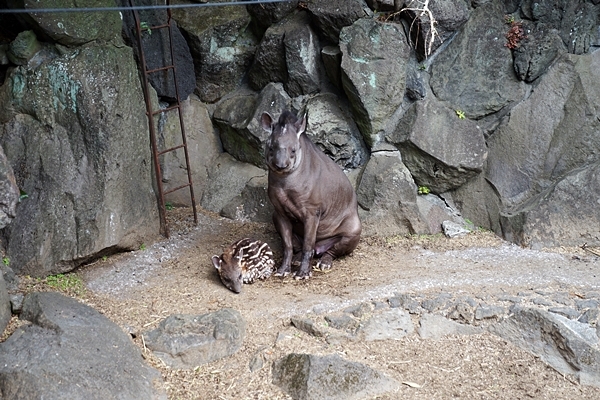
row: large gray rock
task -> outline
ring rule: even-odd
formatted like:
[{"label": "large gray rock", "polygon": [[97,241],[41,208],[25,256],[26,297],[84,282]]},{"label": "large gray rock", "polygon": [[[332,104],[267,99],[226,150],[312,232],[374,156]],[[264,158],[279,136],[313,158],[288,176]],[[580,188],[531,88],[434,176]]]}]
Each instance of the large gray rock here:
[{"label": "large gray rock", "polygon": [[10,297],[8,292],[6,283],[4,278],[4,274],[0,270],[0,334],[2,333],[8,324],[11,318],[12,314],[11,310]]},{"label": "large gray rock", "polygon": [[348,108],[333,94],[328,93],[315,96],[308,100],[305,109],[308,117],[306,131],[310,139],[333,160],[344,169],[355,169],[364,165],[368,160],[368,151],[358,128],[354,122]]},{"label": "large gray rock", "polygon": [[242,193],[248,182],[259,177],[266,177],[267,173],[266,171],[250,164],[237,161],[232,156],[227,153],[221,153],[214,161],[208,171],[208,180],[202,195],[200,203],[202,207],[210,211],[219,212],[238,196]]},{"label": "large gray rock", "polygon": [[231,309],[223,309],[212,313],[197,315],[178,314],[169,316],[161,322],[157,328],[144,334],[145,342],[149,349],[168,365],[173,368],[191,369],[199,365],[205,364],[233,354],[239,350],[245,337],[246,322],[238,311]]},{"label": "large gray rock", "polygon": [[539,26],[530,26],[528,25],[523,28],[528,30],[527,36],[514,51],[514,69],[520,79],[531,83],[544,74],[552,63],[559,55],[565,49],[557,30],[543,25]]},{"label": "large gray rock", "polygon": [[263,112],[268,112],[272,115],[279,115],[281,111],[290,107],[291,99],[280,83],[270,83],[257,96],[256,93],[240,90],[218,104],[213,115],[213,120],[219,131],[224,150],[240,161],[251,163],[258,167],[266,168],[264,160],[264,149],[265,143],[269,136],[269,132],[265,131],[260,125],[260,118]]},{"label": "large gray rock", "polygon": [[406,69],[409,60],[410,50],[404,34],[400,25],[383,23],[372,19],[360,19],[350,26],[342,29],[340,36],[340,48],[342,52],[342,60],[341,64],[343,88],[350,101],[356,122],[369,148],[373,148],[379,140],[377,135],[386,129],[387,122],[402,103],[405,91]]},{"label": "large gray rock", "polygon": [[469,19],[460,29],[448,47],[437,56],[432,66],[431,86],[435,95],[441,100],[448,103],[450,108],[464,112],[467,117],[475,119],[497,112],[518,102],[525,96],[525,84],[517,79],[513,69],[511,51],[505,46],[507,26],[504,22],[504,13],[502,2],[494,1],[476,8]]},{"label": "large gray rock", "polygon": [[[252,61],[258,42],[254,35],[247,28],[250,21],[250,16],[244,7],[235,6],[205,7],[200,7],[185,9],[173,9],[173,15],[187,39],[193,59],[195,68],[197,93],[202,101],[212,103],[217,101],[226,94],[239,86],[246,72]],[[227,2],[222,0],[218,2]]]},{"label": "large gray rock", "polygon": [[320,83],[320,71],[322,67],[320,55],[320,46],[317,36],[312,29],[310,25],[310,20],[305,12],[296,14],[297,18],[291,19],[286,28],[286,33],[283,39],[287,72],[287,80],[285,83],[285,87],[290,96],[294,97],[316,93],[319,89]]},{"label": "large gray rock", "polygon": [[257,37],[262,37],[266,30],[272,25],[278,22],[291,13],[298,7],[298,1],[283,1],[285,2],[263,3],[254,5],[250,4],[246,6],[248,12],[252,19],[251,27]]},{"label": "large gray rock", "polygon": [[[68,46],[77,46],[96,41],[109,41],[114,40],[121,42],[120,36],[122,23],[120,13],[115,11],[107,12],[88,12],[56,13],[32,12],[20,16],[29,26],[33,26],[38,33],[48,37],[60,44]],[[33,2],[22,2],[14,8],[35,9],[88,7],[89,3],[79,4],[70,0],[40,0]],[[114,0],[100,0],[92,2],[94,7],[115,7]]]},{"label": "large gray rock", "polygon": [[334,44],[338,43],[340,32],[342,28],[352,25],[354,22],[371,14],[364,0],[313,0],[306,3],[307,9],[319,33],[325,40]]},{"label": "large gray rock", "polygon": [[565,175],[576,169],[600,159],[600,137],[596,134],[600,128],[600,120],[596,118],[581,118],[586,114],[600,116],[600,82],[597,78],[597,72],[600,67],[600,51],[590,55],[580,56],[566,56],[557,61],[540,80],[536,89],[528,99],[515,106],[511,112],[510,119],[499,127],[488,140],[489,154],[486,170],[486,179],[493,185],[506,209],[510,209],[519,205],[550,187]]},{"label": "large gray rock", "polygon": [[409,171],[403,163],[400,153],[396,151],[379,151],[373,153],[364,171],[359,185],[357,189],[357,197],[360,208],[361,220],[363,224],[363,234],[367,236],[374,235],[388,236],[392,235],[429,233],[427,223],[420,214],[417,203],[417,188]]},{"label": "large gray rock", "polygon": [[[148,71],[174,64],[176,68],[177,94],[175,88],[175,82],[172,69],[157,73],[152,73],[148,75],[149,82],[157,92],[158,97],[170,101],[176,100],[178,94],[181,101],[186,100],[196,87],[196,79],[193,62],[190,50],[175,21],[171,20],[172,37],[170,40],[167,27],[153,30],[142,29],[142,44]],[[139,60],[140,59],[139,46],[133,12],[126,11],[122,13],[123,19],[123,34]],[[166,25],[168,21],[167,9],[148,9],[146,10],[138,10],[139,21],[148,27]],[[165,3],[158,0],[142,0],[136,1],[135,6],[160,5]],[[129,0],[119,0],[120,6],[130,6]],[[174,63],[171,59],[171,42],[173,46]]]},{"label": "large gray rock", "polygon": [[475,122],[465,118],[461,119],[454,110],[449,109],[436,100],[431,98],[413,103],[392,134],[386,135],[386,139],[400,148],[403,160],[418,185],[427,187],[437,194],[459,187],[470,179],[483,171],[483,166],[488,154],[483,133]]},{"label": "large gray rock", "polygon": [[286,356],[274,363],[272,369],[273,383],[285,390],[294,400],[355,400],[369,398],[398,389],[399,385],[396,381],[361,363],[346,361],[336,354],[327,356],[318,356],[307,354],[297,354],[293,353]]},{"label": "large gray rock", "polygon": [[13,170],[1,146],[0,147],[0,229],[2,229],[8,225],[16,217],[16,208],[20,198],[20,192],[16,182]]},{"label": "large gray rock", "polygon": [[278,82],[282,83],[287,82],[288,78],[284,41],[287,27],[287,18],[279,23],[273,25],[268,28],[264,34],[259,44],[251,66],[248,72],[248,82],[250,87],[255,90],[261,90],[268,84],[272,82]]},{"label": "large gray rock", "polygon": [[[221,144],[212,124],[207,106],[192,94],[189,98],[181,103],[181,109],[186,135],[186,139],[193,183],[196,200],[200,199],[208,184],[208,170],[212,168],[215,161],[222,151]],[[160,159],[163,179],[163,190],[167,191],[188,183],[184,150],[182,149],[164,154]],[[166,117],[158,124],[159,132],[159,140],[161,148],[171,148],[182,144],[182,139],[178,113],[169,112]],[[174,205],[191,206],[191,197],[188,189],[181,189],[166,195],[164,199]]]},{"label": "large gray rock", "polygon": [[521,245],[536,248],[560,246],[579,246],[583,243],[593,246],[600,246],[600,215],[597,210],[600,205],[600,162],[577,170],[566,176],[555,185],[517,208],[502,214],[501,222],[503,233],[506,239]]},{"label": "large gray rock", "polygon": [[391,309],[377,314],[372,317],[361,326],[359,332],[363,335],[365,341],[398,340],[408,335],[414,334],[414,327],[410,315],[406,312],[396,307]]},{"label": "large gray rock", "polygon": [[5,399],[23,400],[32,399],[132,399],[167,399],[166,393],[156,389],[155,384],[163,381],[159,372],[145,364],[139,350],[121,328],[94,309],[66,296],[51,292],[37,292],[26,296],[20,318],[32,323],[18,328],[5,342],[0,344],[0,391]]},{"label": "large gray rock", "polygon": [[[453,35],[460,26],[468,20],[470,14],[470,10],[469,6],[465,0],[431,0],[427,3],[429,12],[424,12],[423,6],[423,2],[419,0],[409,0],[404,2],[404,6],[409,22],[411,40],[420,60],[427,58],[449,38]],[[435,22],[433,26],[436,31],[432,32],[431,16]]]},{"label": "large gray rock", "polygon": [[568,319],[560,315],[543,310],[519,306],[515,306],[512,310],[512,316],[495,325],[491,325],[488,329],[499,336],[537,355],[545,362],[561,373],[576,376],[581,384],[587,385],[600,386],[600,351],[599,340],[595,329],[589,325]]},{"label": "large gray rock", "polygon": [[19,204],[15,220],[4,233],[8,241],[7,254],[16,273],[39,276],[69,271],[87,261],[104,249],[133,249],[158,234],[159,223],[151,177],[151,157],[148,142],[147,119],[136,66],[130,48],[107,45],[83,47],[43,63],[33,71],[22,66],[14,69],[0,90],[0,103],[5,105],[0,113],[0,141],[11,164],[20,187],[29,197]]}]

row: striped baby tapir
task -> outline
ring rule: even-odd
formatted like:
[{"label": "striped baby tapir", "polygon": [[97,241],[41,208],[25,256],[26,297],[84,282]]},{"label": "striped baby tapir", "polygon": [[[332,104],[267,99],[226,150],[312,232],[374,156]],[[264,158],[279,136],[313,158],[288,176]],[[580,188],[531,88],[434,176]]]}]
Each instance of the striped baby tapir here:
[{"label": "striped baby tapir", "polygon": [[275,264],[272,251],[268,244],[262,241],[245,238],[236,242],[224,250],[221,256],[213,255],[212,262],[219,274],[222,283],[229,289],[236,293],[240,293],[242,289],[242,283],[249,284],[259,279],[266,279],[273,273]]}]

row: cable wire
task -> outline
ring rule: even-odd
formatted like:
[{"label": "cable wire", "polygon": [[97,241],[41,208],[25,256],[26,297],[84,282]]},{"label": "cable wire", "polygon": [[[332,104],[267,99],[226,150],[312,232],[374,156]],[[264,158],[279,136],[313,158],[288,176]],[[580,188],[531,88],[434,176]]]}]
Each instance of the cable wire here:
[{"label": "cable wire", "polygon": [[273,3],[288,2],[295,1],[293,0],[241,0],[243,1],[222,2],[212,2],[189,4],[154,5],[130,6],[100,7],[63,8],[43,8],[21,9],[0,9],[0,14],[38,13],[84,12],[102,12],[123,11],[163,9],[199,8],[208,7],[247,5]]}]

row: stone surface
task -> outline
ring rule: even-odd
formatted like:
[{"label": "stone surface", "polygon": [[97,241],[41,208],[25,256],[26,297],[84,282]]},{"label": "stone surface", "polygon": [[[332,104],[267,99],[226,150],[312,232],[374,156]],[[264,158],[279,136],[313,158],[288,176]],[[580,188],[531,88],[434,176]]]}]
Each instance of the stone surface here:
[{"label": "stone surface", "polygon": [[356,122],[363,136],[368,147],[372,149],[379,140],[379,135],[403,101],[403,96],[406,86],[406,68],[409,59],[410,49],[407,44],[404,33],[399,25],[382,23],[372,19],[360,19],[350,26],[343,28],[340,34],[340,41],[339,45],[342,52],[342,60],[341,64],[343,88],[350,102]]},{"label": "stone surface", "polygon": [[[144,53],[144,57],[148,71],[171,65],[176,65],[177,93],[175,89],[175,82],[172,69],[159,73],[152,73],[148,75],[149,82],[156,91],[159,98],[174,102],[179,94],[180,101],[186,100],[194,91],[196,84],[193,59],[187,43],[175,21],[171,21],[172,38],[170,40],[167,28],[149,30],[150,27],[166,25],[168,21],[167,9],[142,9],[137,11],[142,29],[141,39]],[[133,12],[123,12],[123,35],[134,50],[139,63],[139,45]],[[135,6],[148,6],[165,4],[155,0],[141,0],[135,2]],[[118,0],[119,5],[127,7],[130,5],[129,0]],[[173,45],[174,63],[171,59],[171,41]],[[144,25],[149,29],[143,29]]]},{"label": "stone surface", "polygon": [[409,314],[397,308],[396,308],[376,314],[372,317],[360,328],[360,332],[364,337],[367,342],[371,341],[386,340],[397,340],[413,333],[414,331],[414,327]]},{"label": "stone surface", "polygon": [[20,197],[20,191],[16,183],[14,172],[1,146],[0,147],[0,229],[2,229],[9,225],[16,216],[16,210]]},{"label": "stone surface", "polygon": [[81,399],[155,399],[166,400],[166,394],[156,389],[153,383],[162,381],[160,373],[145,364],[139,350],[119,327],[97,311],[73,299],[57,293],[40,292],[27,295],[20,318],[32,323],[18,328],[5,342],[0,344],[0,391],[6,399],[60,398]]},{"label": "stone surface", "polygon": [[417,205],[417,188],[409,171],[403,163],[400,153],[396,151],[381,151],[373,153],[363,173],[357,192],[357,198],[359,203],[364,235],[383,235],[424,233],[428,232],[428,226],[420,214]]},{"label": "stone surface", "polygon": [[319,399],[340,400],[349,400],[369,398],[388,392],[398,388],[398,383],[379,372],[361,363],[346,361],[337,354],[326,356],[319,356],[308,354],[300,354],[292,353],[275,362],[272,369],[273,383],[280,387],[295,400],[315,400]]},{"label": "stone surface", "polygon": [[190,48],[194,64],[196,79],[196,92],[202,101],[209,103],[214,103],[230,92],[237,88],[251,63],[258,43],[257,39],[247,27],[250,22],[250,17],[245,7],[233,6],[201,7],[185,9],[173,9],[173,15],[184,35]]},{"label": "stone surface", "polygon": [[371,14],[362,0],[313,0],[306,3],[308,12],[310,13],[312,20],[320,34],[329,42],[334,44],[338,44],[341,28],[352,25],[358,19],[369,16]]},{"label": "stone surface", "polygon": [[[186,136],[186,140],[196,201],[201,197],[197,195],[202,193],[206,190],[208,183],[208,172],[212,167],[222,151],[222,145],[212,123],[207,106],[200,101],[198,97],[192,94],[189,98],[181,103],[181,109]],[[167,153],[160,158],[163,180],[163,190],[167,191],[188,183],[184,149],[179,149],[174,152]],[[181,144],[182,140],[178,112],[169,112],[158,125],[158,136],[162,148],[172,148]],[[174,205],[191,206],[191,197],[188,189],[182,189],[165,195],[165,201]]]},{"label": "stone surface", "polygon": [[447,335],[470,335],[483,333],[483,329],[475,326],[461,324],[436,314],[430,314],[426,313],[421,316],[417,330],[420,337],[424,339],[429,339],[438,340]]},{"label": "stone surface", "polygon": [[12,298],[9,294],[7,288],[4,278],[3,274],[0,274],[0,332],[4,332],[4,330],[8,324],[12,316],[12,305],[11,307]]},{"label": "stone surface", "polygon": [[445,50],[439,54],[431,68],[431,88],[438,99],[447,103],[450,108],[464,112],[467,118],[477,119],[490,114],[495,113],[520,101],[526,93],[525,85],[515,77],[510,49],[504,46],[507,28],[504,22],[504,12],[502,2],[493,1],[476,8],[467,22],[463,25]]},{"label": "stone surface", "polygon": [[427,98],[422,101],[415,102],[406,113],[392,134],[386,135],[386,139],[397,146],[401,151],[403,161],[413,176],[418,185],[427,187],[435,193],[442,193],[460,186],[483,171],[483,167],[488,155],[483,133],[477,123],[466,118],[461,118],[456,111],[449,108],[433,98]]},{"label": "stone surface", "polygon": [[0,142],[14,171],[17,184],[28,196],[19,206],[15,220],[3,234],[8,239],[7,254],[16,273],[40,276],[69,271],[94,257],[99,252],[107,248],[116,250],[137,248],[158,234],[159,224],[151,173],[152,160],[148,143],[148,127],[140,84],[131,49],[109,45],[92,45],[78,49],[66,50],[64,55],[44,61],[33,70],[25,66],[14,69],[0,88],[0,103],[6,104],[0,112]]},{"label": "stone surface", "polygon": [[513,316],[496,325],[488,328],[494,333],[538,355],[559,372],[576,376],[581,384],[600,386],[600,351],[598,345],[599,340],[595,329],[586,324],[570,320],[562,316],[545,311],[527,307],[516,307],[512,309]]},{"label": "stone surface", "polygon": [[145,342],[149,349],[168,365],[173,368],[191,369],[197,366],[211,362],[230,355],[238,351],[242,344],[245,336],[246,322],[238,311],[231,309],[222,309],[215,312],[199,315],[180,314],[172,315],[160,322],[157,328],[144,334]]}]

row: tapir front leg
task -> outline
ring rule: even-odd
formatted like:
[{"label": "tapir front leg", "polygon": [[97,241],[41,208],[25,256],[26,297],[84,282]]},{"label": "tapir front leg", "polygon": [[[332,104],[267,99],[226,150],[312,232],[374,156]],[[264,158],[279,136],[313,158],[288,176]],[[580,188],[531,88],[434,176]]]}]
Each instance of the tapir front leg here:
[{"label": "tapir front leg", "polygon": [[308,279],[311,275],[311,262],[315,252],[314,250],[319,220],[316,215],[310,215],[305,218],[304,225],[304,235],[302,247],[302,256],[300,268],[295,275],[295,279]]},{"label": "tapir front leg", "polygon": [[284,277],[291,273],[291,265],[293,254],[292,227],[291,221],[284,216],[280,216],[276,211],[273,215],[273,221],[277,231],[282,239],[284,253],[282,262],[280,266],[277,270],[274,275]]}]

